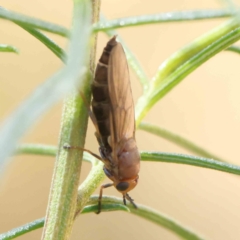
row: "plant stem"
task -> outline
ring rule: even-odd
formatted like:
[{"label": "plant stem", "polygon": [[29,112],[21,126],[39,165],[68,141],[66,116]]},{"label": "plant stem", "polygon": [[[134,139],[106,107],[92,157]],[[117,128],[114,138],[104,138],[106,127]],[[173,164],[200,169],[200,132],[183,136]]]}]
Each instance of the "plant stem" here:
[{"label": "plant stem", "polygon": [[[77,200],[77,190],[79,182],[83,151],[76,149],[65,150],[63,147],[66,143],[72,146],[79,146],[83,148],[85,141],[88,119],[88,111],[78,91],[77,91],[65,100],[63,113],[61,130],[57,157],[54,172],[46,218],[42,239],[46,240],[55,239],[61,240],[65,239],[69,239],[72,230]],[[88,49],[89,37],[91,32],[90,19],[90,8],[88,0],[74,0],[74,6],[73,29],[71,36],[70,53],[78,50],[73,48],[74,43],[80,42],[81,45]],[[92,72],[95,55],[95,41],[94,41],[90,56],[89,71],[82,80],[80,88],[80,91],[83,92],[88,101],[90,98],[90,79]],[[68,59],[67,64],[77,64]],[[84,36],[81,40],[77,34],[81,34]],[[85,57],[84,50],[81,54]],[[95,13],[91,16],[96,17]],[[93,7],[95,3],[93,0]]]},{"label": "plant stem", "polygon": [[80,186],[78,190],[77,204],[75,216],[76,216],[80,213],[81,213],[87,203],[88,203],[89,199],[96,189],[104,179],[106,176],[103,171],[103,163],[97,160],[95,164],[93,164],[93,166],[88,176]]}]

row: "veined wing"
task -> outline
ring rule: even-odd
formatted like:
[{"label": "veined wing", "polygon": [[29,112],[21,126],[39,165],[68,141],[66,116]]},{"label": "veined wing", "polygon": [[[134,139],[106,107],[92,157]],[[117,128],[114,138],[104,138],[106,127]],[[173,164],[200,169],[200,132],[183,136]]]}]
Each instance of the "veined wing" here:
[{"label": "veined wing", "polygon": [[123,146],[123,142],[127,139],[135,137],[135,127],[134,106],[132,97],[132,93],[130,83],[128,66],[125,54],[122,45],[118,42],[113,48],[110,55],[108,66],[108,86],[111,105],[110,118],[110,129],[111,133],[110,144],[112,148],[114,156],[120,151]]}]

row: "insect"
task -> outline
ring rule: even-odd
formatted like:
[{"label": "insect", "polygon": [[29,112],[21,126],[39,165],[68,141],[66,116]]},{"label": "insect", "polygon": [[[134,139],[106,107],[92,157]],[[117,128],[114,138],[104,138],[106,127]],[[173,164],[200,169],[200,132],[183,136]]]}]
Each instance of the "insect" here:
[{"label": "insect", "polygon": [[96,128],[96,132],[95,134],[99,144],[99,151],[104,165],[103,169],[107,177],[112,180],[112,182],[101,186],[99,198],[98,213],[101,211],[101,202],[103,189],[113,186],[123,195],[123,201],[126,206],[126,200],[127,198],[136,209],[137,207],[133,200],[128,193],[131,190],[137,185],[139,177],[138,175],[140,168],[140,156],[135,139],[135,127],[134,106],[129,77],[129,72],[126,57],[122,45],[116,41],[116,36],[115,36],[109,40],[100,58],[96,68],[94,80],[92,84],[92,92],[93,98],[91,103],[93,115],[92,120]]}]

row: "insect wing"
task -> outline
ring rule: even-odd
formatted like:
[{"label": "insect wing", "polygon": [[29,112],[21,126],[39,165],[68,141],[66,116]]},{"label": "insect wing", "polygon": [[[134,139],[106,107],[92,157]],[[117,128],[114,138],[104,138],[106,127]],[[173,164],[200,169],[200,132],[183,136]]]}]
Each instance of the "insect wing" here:
[{"label": "insect wing", "polygon": [[108,86],[111,105],[110,118],[110,129],[111,133],[110,144],[112,148],[114,156],[120,150],[121,146],[125,140],[130,138],[134,138],[135,132],[134,104],[133,103],[132,94],[129,77],[129,73],[127,61],[122,45],[119,43],[117,43],[112,50],[109,60],[108,69]]}]

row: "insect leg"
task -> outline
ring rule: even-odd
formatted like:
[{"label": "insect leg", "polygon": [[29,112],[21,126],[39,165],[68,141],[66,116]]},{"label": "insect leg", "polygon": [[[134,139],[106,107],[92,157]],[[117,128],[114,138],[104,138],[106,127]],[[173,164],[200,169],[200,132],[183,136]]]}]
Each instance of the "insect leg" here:
[{"label": "insect leg", "polygon": [[108,183],[103,185],[102,185],[100,189],[100,192],[98,202],[98,210],[97,214],[99,214],[101,211],[101,203],[102,197],[103,189],[106,188],[113,186],[113,183]]},{"label": "insect leg", "polygon": [[87,152],[96,158],[102,161],[103,159],[98,155],[87,149],[76,146],[71,146],[66,144],[62,147],[65,149],[76,149],[81,150]]},{"label": "insect leg", "polygon": [[125,206],[126,204],[126,197],[123,193],[123,202]]},{"label": "insect leg", "polygon": [[126,206],[126,202],[125,198],[130,201],[130,202],[134,207],[135,208],[137,209],[138,208],[136,204],[135,204],[133,199],[126,193],[127,194],[123,196],[124,198],[124,203]]}]

